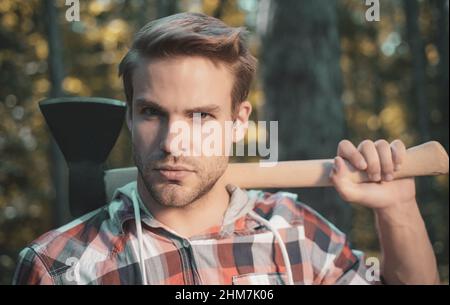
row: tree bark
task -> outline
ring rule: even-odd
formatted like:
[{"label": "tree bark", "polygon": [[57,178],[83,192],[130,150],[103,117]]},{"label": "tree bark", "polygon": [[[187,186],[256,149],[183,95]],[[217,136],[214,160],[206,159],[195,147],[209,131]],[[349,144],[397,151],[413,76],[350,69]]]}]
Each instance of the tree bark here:
[{"label": "tree bark", "polygon": [[420,136],[420,142],[424,142],[430,140],[429,121],[429,108],[427,104],[425,71],[426,65],[424,44],[422,40],[418,23],[419,11],[419,6],[417,0],[404,0],[404,5],[406,17],[406,26],[408,41],[410,48],[412,58],[413,74],[413,81],[412,85],[414,94],[413,99],[417,106],[417,110],[416,114]]},{"label": "tree bark", "polygon": [[[328,158],[335,156],[338,143],[345,135],[345,126],[343,106],[341,101],[342,85],[340,66],[340,44],[337,26],[337,10],[335,1],[319,0],[300,1],[296,0],[273,1],[274,16],[269,22],[266,34],[263,38],[262,63],[262,74],[266,101],[264,109],[267,120],[277,120],[279,125],[279,155],[282,160]],[[335,189],[309,189],[295,190],[299,195],[299,200],[307,203],[315,208],[344,231],[348,232],[350,228],[351,208],[338,197]]]},{"label": "tree bark", "polygon": [[[48,56],[49,76],[51,85],[50,98],[63,96],[62,83],[64,76],[63,58],[62,53],[63,46],[60,38],[56,7],[53,0],[45,0],[43,4],[45,20],[45,30],[47,35],[48,47],[49,51]],[[53,215],[53,221],[54,225],[58,226],[62,225],[71,219],[68,202],[68,173],[66,163],[62,154],[55,140],[50,135],[50,149],[49,153],[51,168],[51,177],[54,190]]]},{"label": "tree bark", "polygon": [[177,0],[158,0],[157,3],[157,12],[158,18],[159,18],[171,15],[177,13],[178,9],[178,5]]},{"label": "tree bark", "polygon": [[446,5],[447,1],[443,0],[436,0],[436,7],[438,11],[437,25],[438,31],[437,40],[436,44],[438,48],[439,56],[439,79],[441,95],[439,101],[440,106],[439,109],[443,109],[441,123],[442,125],[440,129],[443,133],[441,136],[441,141],[443,141],[445,148],[449,150],[449,99],[449,34],[448,30],[449,26],[449,15],[448,6]]}]

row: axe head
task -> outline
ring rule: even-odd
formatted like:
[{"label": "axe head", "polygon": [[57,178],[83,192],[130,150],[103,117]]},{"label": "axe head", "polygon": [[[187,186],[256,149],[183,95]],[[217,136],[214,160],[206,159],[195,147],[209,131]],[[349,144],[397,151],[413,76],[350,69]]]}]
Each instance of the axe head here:
[{"label": "axe head", "polygon": [[104,164],[117,139],[124,121],[126,109],[126,104],[118,100],[103,98],[77,97],[63,97],[44,100],[39,103],[40,109],[54,138],[66,160],[69,170],[69,200],[70,210],[73,216],[77,217],[106,204],[104,177]]}]

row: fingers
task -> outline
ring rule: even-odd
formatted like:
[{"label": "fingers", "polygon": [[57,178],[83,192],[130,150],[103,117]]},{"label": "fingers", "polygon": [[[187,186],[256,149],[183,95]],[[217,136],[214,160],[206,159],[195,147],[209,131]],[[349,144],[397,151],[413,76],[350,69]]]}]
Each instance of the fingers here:
[{"label": "fingers", "polygon": [[389,144],[386,140],[379,140],[374,143],[378,153],[378,157],[380,161],[382,178],[385,181],[389,181],[393,180],[394,164],[390,145]]},{"label": "fingers", "polygon": [[397,171],[400,167],[406,156],[406,148],[404,144],[401,140],[396,140],[389,144],[386,140],[380,139],[375,142],[368,140],[361,142],[357,149],[349,140],[344,140],[339,143],[337,155],[346,160],[354,167],[360,170],[365,170],[370,180],[375,182],[384,181],[390,181],[394,179],[394,171]]},{"label": "fingers", "polygon": [[367,169],[366,171],[370,180],[375,181],[381,181],[381,168],[380,159],[378,156],[378,152],[374,142],[368,140],[364,140],[366,141],[361,142],[358,149],[364,157],[367,164]]},{"label": "fingers", "polygon": [[394,162],[394,171],[398,171],[399,170],[404,159],[406,155],[406,149],[405,145],[402,141],[397,139],[392,142],[390,146],[391,146],[392,157]]},{"label": "fingers", "polygon": [[403,142],[399,140],[394,141],[390,144],[385,140],[380,139],[375,142],[368,140],[363,141],[358,147],[358,149],[364,157],[368,165],[367,168],[367,174],[372,181],[390,181],[394,179],[394,171],[397,171],[400,167],[406,155],[406,148]]},{"label": "fingers", "polygon": [[346,140],[343,140],[339,143],[338,148],[337,155],[350,162],[352,166],[360,170],[364,170],[367,168],[367,164],[363,156],[354,145],[350,141]]}]

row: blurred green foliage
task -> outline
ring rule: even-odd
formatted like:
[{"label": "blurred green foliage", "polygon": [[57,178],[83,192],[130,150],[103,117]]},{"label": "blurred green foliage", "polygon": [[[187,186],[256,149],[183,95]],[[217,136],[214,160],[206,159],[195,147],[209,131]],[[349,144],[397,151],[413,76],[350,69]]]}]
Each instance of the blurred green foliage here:
[{"label": "blurred green foliage", "polygon": [[[400,138],[410,145],[418,144],[422,139],[416,123],[421,114],[429,119],[431,137],[445,144],[448,150],[448,1],[440,0],[419,1],[418,23],[425,50],[425,84],[428,112],[419,114],[412,95],[414,84],[412,67],[414,56],[407,42],[405,8],[402,1],[382,1],[380,22],[367,22],[364,18],[366,8],[361,0],[340,0],[338,6],[339,28],[341,43],[341,65],[344,90],[342,98],[345,108],[348,137],[355,142],[367,138],[376,139],[382,137],[389,139]],[[44,26],[42,0],[1,0],[0,5],[0,284],[10,284],[19,250],[32,240],[55,226],[52,211],[54,192],[49,171],[49,135],[37,103],[48,96],[51,84],[48,74],[48,46]],[[80,22],[66,22],[64,1],[56,1],[62,44],[64,71],[63,89],[67,95],[97,96],[124,99],[120,80],[117,75],[117,64],[125,53],[135,31],[148,21],[161,16],[161,2],[156,0],[103,0],[81,1]],[[448,283],[448,218],[448,175],[435,178],[418,179],[419,184],[431,186],[418,192],[421,207],[438,260],[442,279]],[[177,0],[176,4],[178,11],[198,11],[217,16],[232,26],[246,25],[251,30],[250,45],[253,54],[258,55],[261,44],[260,34],[269,15],[263,12],[264,0]],[[351,238],[355,247],[374,255],[380,255],[371,211],[354,206]],[[125,127],[106,165],[110,168],[132,166],[130,141]],[[258,79],[249,97],[256,110],[254,119],[261,115],[259,110],[264,101],[264,94]],[[442,34],[447,47],[442,48]],[[442,84],[446,72],[447,86]]]}]

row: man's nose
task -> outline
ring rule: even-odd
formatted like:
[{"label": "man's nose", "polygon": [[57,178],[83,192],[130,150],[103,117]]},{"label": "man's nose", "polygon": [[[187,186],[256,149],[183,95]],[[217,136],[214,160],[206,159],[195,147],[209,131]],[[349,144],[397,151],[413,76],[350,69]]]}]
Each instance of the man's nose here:
[{"label": "man's nose", "polygon": [[170,154],[176,156],[184,155],[188,151],[190,143],[189,139],[190,137],[189,125],[185,121],[178,119],[167,119],[165,123],[163,134],[161,138],[160,145],[160,149],[167,154]]}]

